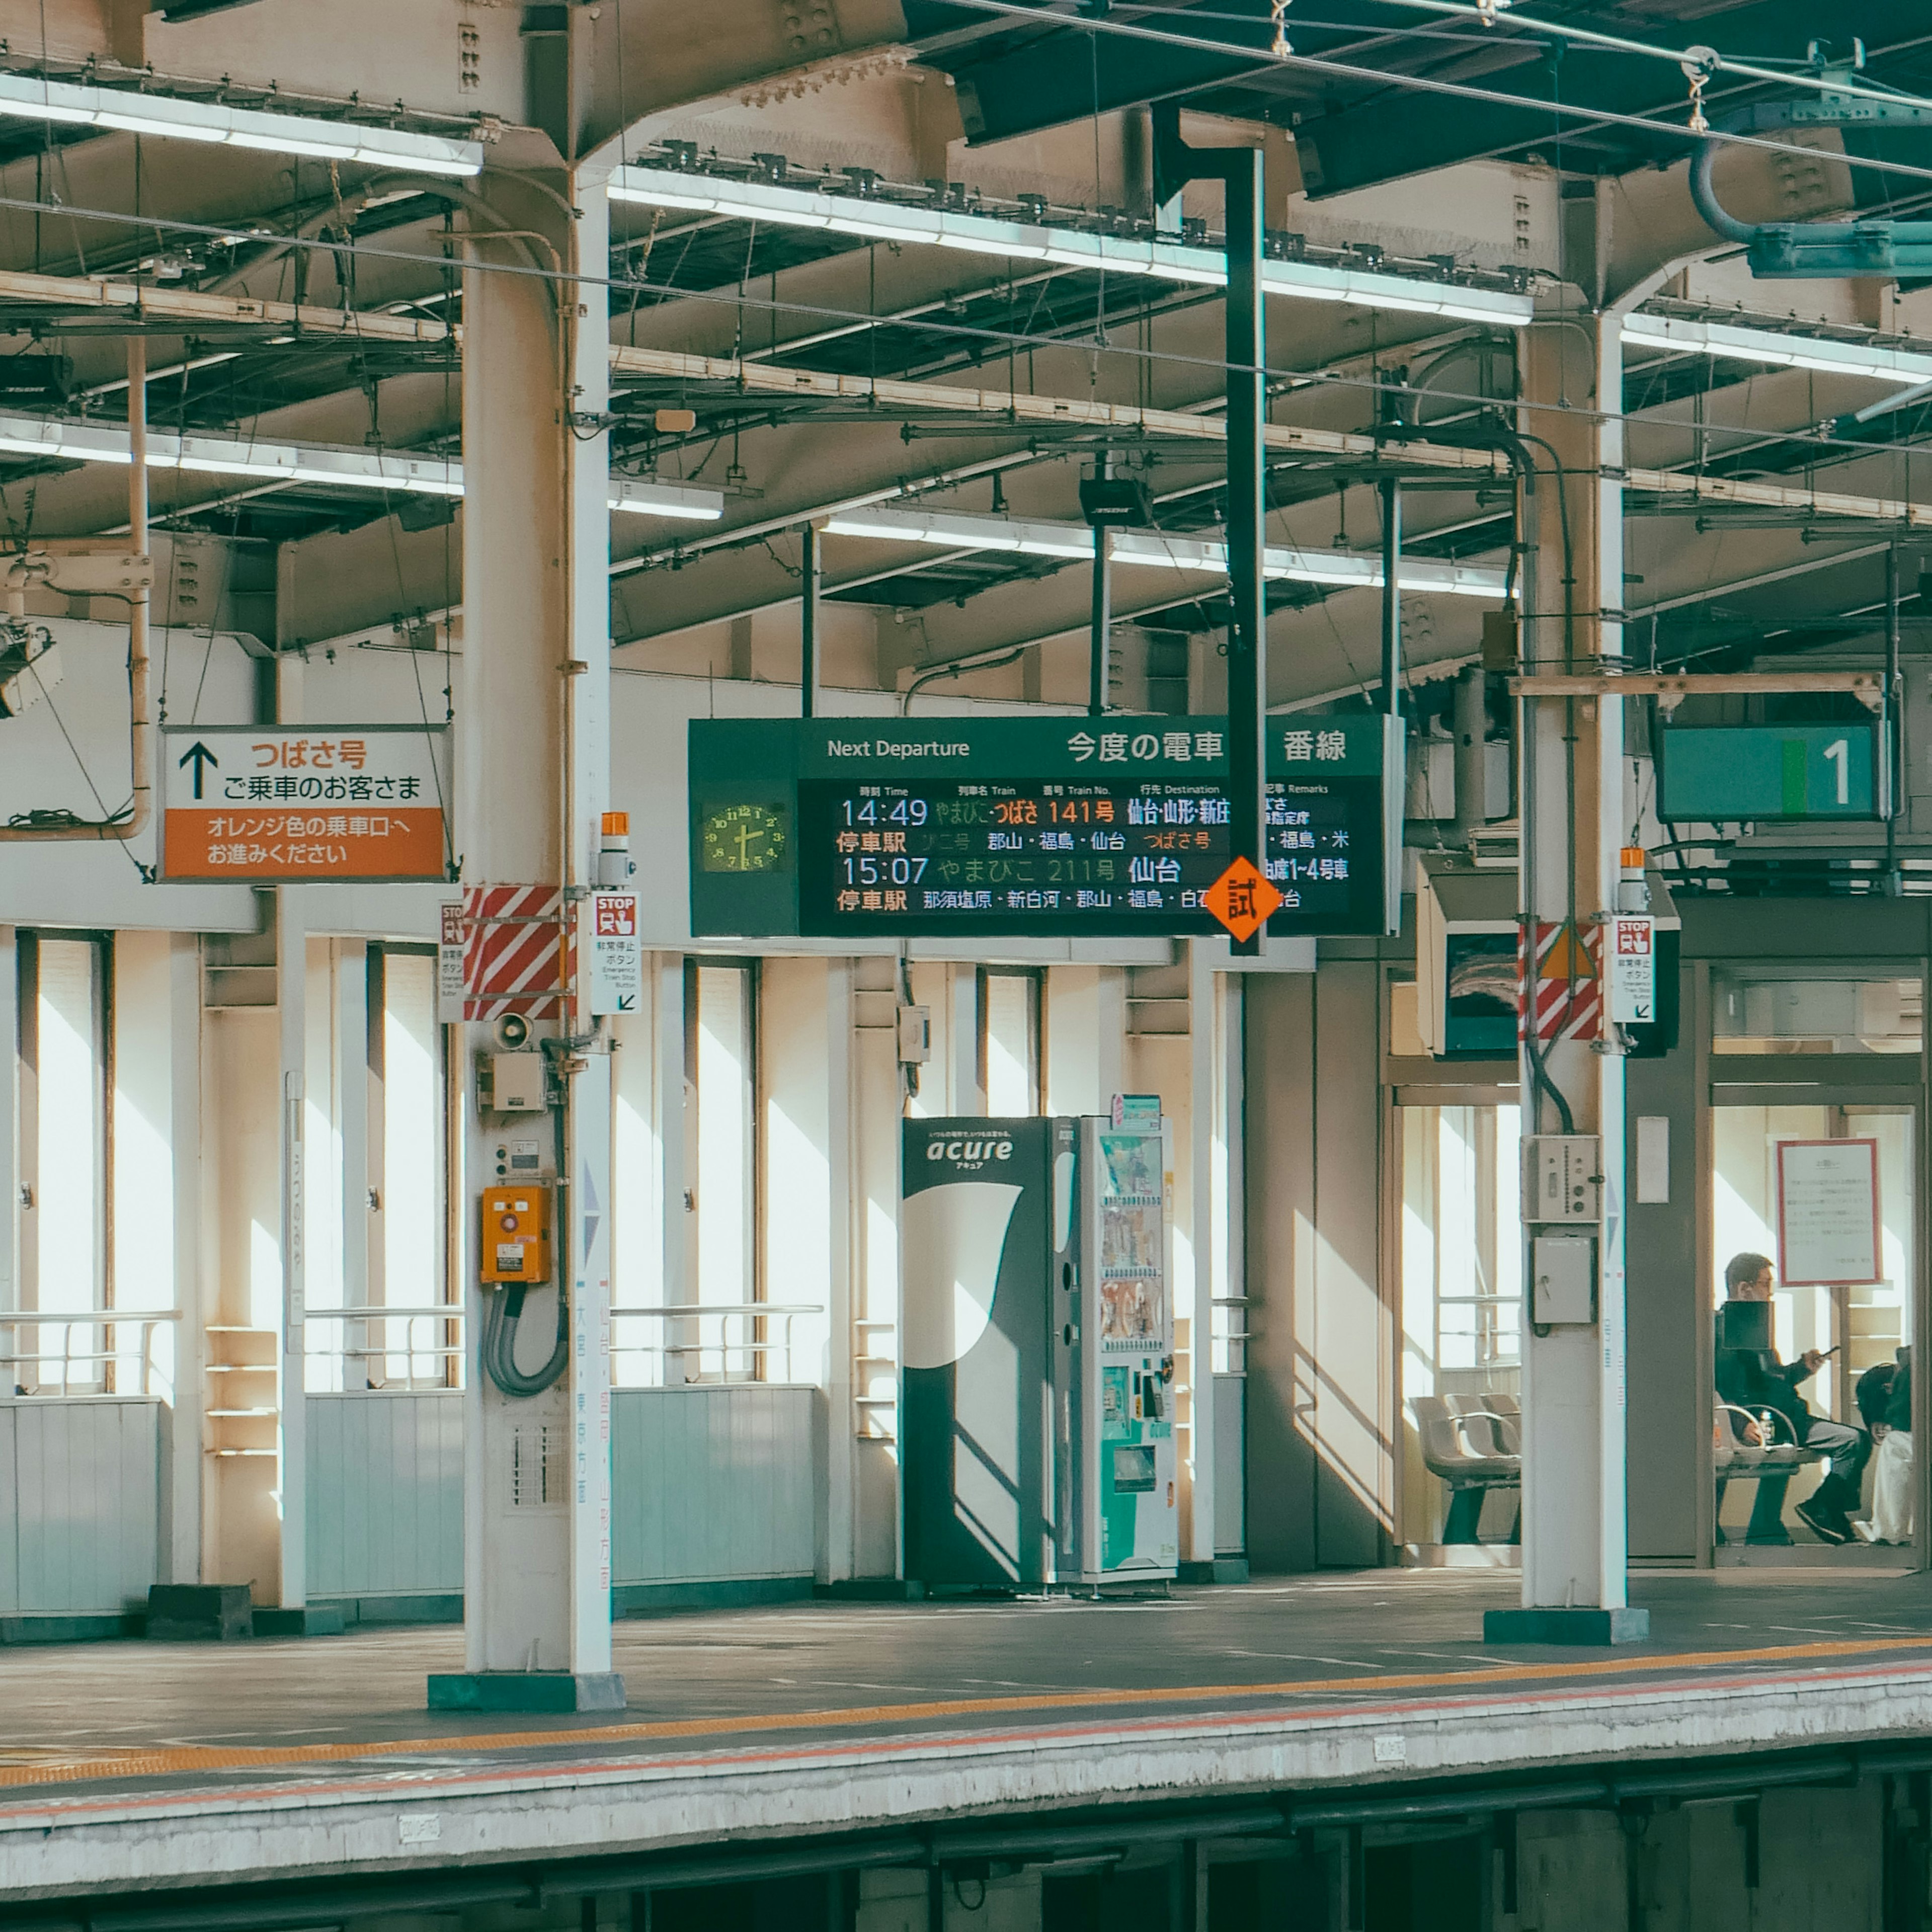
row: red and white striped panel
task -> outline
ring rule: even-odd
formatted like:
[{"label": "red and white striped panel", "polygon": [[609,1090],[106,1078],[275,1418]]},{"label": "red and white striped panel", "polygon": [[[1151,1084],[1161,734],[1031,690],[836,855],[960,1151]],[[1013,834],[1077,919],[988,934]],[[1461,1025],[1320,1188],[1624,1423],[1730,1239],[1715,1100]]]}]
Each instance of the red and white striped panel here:
[{"label": "red and white striped panel", "polygon": [[[1547,922],[1536,926],[1537,971],[1534,983],[1536,1039],[1593,1041],[1601,1036],[1603,1016],[1600,931],[1592,927],[1570,933],[1561,922]],[[1519,948],[1519,1037],[1526,1036],[1530,982],[1526,934]],[[1580,936],[1585,956],[1573,975],[1570,968],[1571,944]]]},{"label": "red and white striped panel", "polygon": [[574,938],[565,916],[563,895],[556,886],[540,885],[466,886],[464,896],[464,1015],[466,1021],[488,1021],[512,1012],[535,1018],[562,1018],[574,971]]}]

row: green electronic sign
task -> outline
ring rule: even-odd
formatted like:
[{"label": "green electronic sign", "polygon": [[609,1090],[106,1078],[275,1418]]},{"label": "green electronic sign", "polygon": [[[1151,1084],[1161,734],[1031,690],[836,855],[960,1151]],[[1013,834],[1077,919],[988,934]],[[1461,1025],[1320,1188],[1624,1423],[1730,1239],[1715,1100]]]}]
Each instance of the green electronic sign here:
[{"label": "green electronic sign", "polygon": [[1657,768],[1657,814],[1664,823],[1874,818],[1884,815],[1886,788],[1879,728],[1874,722],[1734,726],[1666,725],[1660,733]]},{"label": "green electronic sign", "polygon": [[[710,937],[1185,936],[1221,930],[1201,900],[1232,860],[1226,720],[1221,718],[696,720],[688,728],[691,898],[693,934]],[[1396,926],[1402,766],[1400,723],[1373,716],[1268,720],[1266,869],[1285,902],[1268,926],[1276,934],[1384,934]]]}]

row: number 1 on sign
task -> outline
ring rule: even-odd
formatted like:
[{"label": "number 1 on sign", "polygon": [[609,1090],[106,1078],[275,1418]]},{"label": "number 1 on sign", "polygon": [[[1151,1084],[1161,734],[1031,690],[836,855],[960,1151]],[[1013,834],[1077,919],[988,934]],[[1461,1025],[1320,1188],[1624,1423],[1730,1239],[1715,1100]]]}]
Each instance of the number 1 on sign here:
[{"label": "number 1 on sign", "polygon": [[1836,767],[1836,803],[1840,806],[1848,806],[1850,802],[1849,773],[1849,741],[1842,738],[1827,746],[1821,754]]}]

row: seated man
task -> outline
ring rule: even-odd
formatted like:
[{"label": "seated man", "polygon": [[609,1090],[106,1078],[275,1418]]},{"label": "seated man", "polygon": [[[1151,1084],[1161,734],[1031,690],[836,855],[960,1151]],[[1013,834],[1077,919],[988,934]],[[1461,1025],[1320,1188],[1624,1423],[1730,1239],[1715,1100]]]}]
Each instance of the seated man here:
[{"label": "seated man", "polygon": [[[1872,1450],[1871,1438],[1864,1430],[1813,1415],[1796,1387],[1817,1372],[1826,1358],[1819,1350],[1808,1351],[1801,1360],[1785,1365],[1773,1350],[1727,1348],[1718,1352],[1718,1391],[1721,1400],[1745,1409],[1773,1411],[1786,1418],[1798,1443],[1828,1456],[1828,1473],[1810,1496],[1796,1506],[1796,1514],[1823,1540],[1836,1544],[1850,1544],[1854,1536],[1848,1517],[1860,1504],[1862,1472]],[[1726,1268],[1726,1296],[1733,1301],[1768,1302],[1772,1295],[1773,1267],[1767,1256],[1745,1251],[1732,1257]],[[1754,1422],[1743,1431],[1747,1441],[1763,1440],[1762,1432]]]}]

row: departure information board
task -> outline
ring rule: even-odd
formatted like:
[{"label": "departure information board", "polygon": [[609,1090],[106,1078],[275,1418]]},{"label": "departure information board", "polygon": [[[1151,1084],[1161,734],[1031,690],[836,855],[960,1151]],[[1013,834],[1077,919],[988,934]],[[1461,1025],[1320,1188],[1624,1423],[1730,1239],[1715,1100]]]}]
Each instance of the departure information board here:
[{"label": "departure information board", "polygon": [[[692,932],[699,936],[1186,936],[1220,930],[1201,899],[1233,859],[1224,719],[1174,718],[694,721],[690,728]],[[1276,934],[1379,934],[1394,928],[1387,828],[1400,828],[1400,727],[1378,716],[1269,721],[1266,869],[1284,898],[1268,928]]]}]

